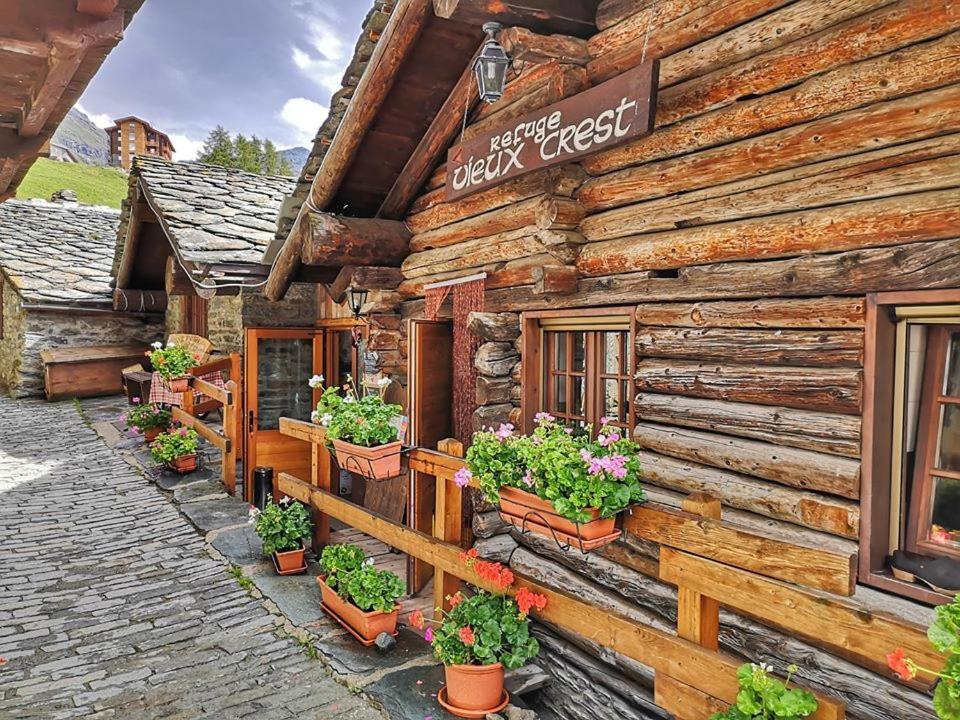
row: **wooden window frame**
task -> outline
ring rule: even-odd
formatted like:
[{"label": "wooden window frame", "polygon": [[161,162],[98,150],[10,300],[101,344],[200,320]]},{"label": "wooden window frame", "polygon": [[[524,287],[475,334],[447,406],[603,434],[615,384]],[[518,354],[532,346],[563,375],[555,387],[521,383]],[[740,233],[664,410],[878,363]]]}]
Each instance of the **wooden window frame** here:
[{"label": "wooden window frame", "polygon": [[[530,433],[535,426],[534,417],[541,409],[544,390],[542,381],[547,360],[543,330],[555,330],[590,331],[617,330],[627,332],[628,377],[632,379],[636,371],[635,335],[636,331],[635,306],[606,308],[589,308],[566,310],[527,311],[521,314],[521,366],[521,432]],[[635,406],[635,393],[632,386],[628,386],[627,399],[627,426],[631,432],[636,423]],[[588,404],[599,402],[592,391],[586,401]],[[588,392],[586,381],[584,391]],[[601,369],[600,377],[605,374]]]},{"label": "wooden window frame", "polygon": [[917,584],[900,581],[884,572],[885,560],[890,550],[892,485],[895,463],[899,466],[899,441],[895,432],[895,408],[902,399],[903,383],[898,380],[896,346],[898,320],[896,314],[897,307],[914,306],[960,305],[960,289],[871,293],[866,295],[863,402],[861,442],[861,529],[859,541],[858,579],[860,583],[923,602],[937,605],[951,602],[953,598],[928,589]]},{"label": "wooden window frame", "polygon": [[927,343],[927,352],[924,365],[924,384],[920,405],[920,423],[909,515],[906,531],[907,550],[934,555],[943,555],[960,558],[960,549],[939,545],[926,539],[926,519],[931,513],[931,501],[936,477],[960,479],[960,472],[936,468],[941,428],[941,408],[946,405],[960,403],[960,398],[942,393],[946,376],[946,363],[951,333],[958,331],[959,325],[944,325],[931,328]]}]

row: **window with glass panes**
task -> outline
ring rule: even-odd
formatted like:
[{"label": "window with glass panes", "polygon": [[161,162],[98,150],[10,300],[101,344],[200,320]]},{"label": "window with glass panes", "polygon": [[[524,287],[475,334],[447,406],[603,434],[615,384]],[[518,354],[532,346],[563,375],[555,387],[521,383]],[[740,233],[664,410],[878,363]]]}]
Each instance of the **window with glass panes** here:
[{"label": "window with glass panes", "polygon": [[591,329],[553,329],[547,324],[542,330],[543,375],[540,396],[540,409],[550,413],[566,424],[598,426],[601,418],[606,416],[611,424],[627,428],[629,420],[631,367],[629,357],[629,328]]}]

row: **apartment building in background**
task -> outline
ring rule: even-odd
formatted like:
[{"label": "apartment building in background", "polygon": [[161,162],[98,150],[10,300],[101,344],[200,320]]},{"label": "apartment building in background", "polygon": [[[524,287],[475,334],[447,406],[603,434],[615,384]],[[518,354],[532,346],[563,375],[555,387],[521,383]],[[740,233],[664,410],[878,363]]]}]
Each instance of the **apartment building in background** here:
[{"label": "apartment building in background", "polygon": [[129,171],[135,156],[142,155],[162,158],[168,160],[172,160],[174,148],[168,136],[164,133],[154,128],[147,122],[135,116],[129,116],[115,121],[114,126],[105,128],[110,141],[111,162]]}]

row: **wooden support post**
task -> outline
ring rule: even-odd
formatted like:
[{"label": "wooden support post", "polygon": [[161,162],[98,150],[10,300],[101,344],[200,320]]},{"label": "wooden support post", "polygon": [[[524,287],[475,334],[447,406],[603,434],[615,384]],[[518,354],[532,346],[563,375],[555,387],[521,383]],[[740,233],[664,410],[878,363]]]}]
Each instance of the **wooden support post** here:
[{"label": "wooden support post", "polygon": [[[463,520],[462,507],[462,490],[454,483],[443,478],[436,478],[436,499],[434,521],[434,538],[456,545],[461,545]],[[434,567],[434,604],[436,621],[441,619],[439,609],[450,610],[450,604],[447,598],[459,591],[460,581],[457,577],[445,572],[440,567]],[[463,457],[464,451],[462,443],[454,439],[445,439],[438,442],[438,451],[457,457]]]},{"label": "wooden support post", "polygon": [[239,398],[239,387],[237,382],[232,379],[225,384],[228,392],[228,402],[224,404],[222,409],[223,431],[229,441],[228,448],[222,455],[222,470],[223,482],[230,495],[236,495],[236,481],[237,449],[240,439],[237,435],[237,424],[236,417]]},{"label": "wooden support post", "polygon": [[[317,443],[311,443],[311,484],[327,492],[331,492],[331,461],[329,452],[324,445]],[[330,520],[328,515],[315,508],[311,508],[313,529],[312,540],[312,547],[314,552],[319,554],[320,550],[329,543],[330,531]]]},{"label": "wooden support post", "polygon": [[[229,358],[230,363],[229,378],[236,383],[237,391],[234,396],[235,407],[234,420],[235,426],[232,431],[235,444],[236,459],[243,461],[244,457],[244,394],[239,391],[243,387],[242,368],[242,359],[240,353],[230,353]],[[245,498],[249,501],[253,498]]]},{"label": "wooden support post", "polygon": [[[702,646],[716,651],[719,646],[719,602],[687,588],[678,587],[678,635]],[[720,520],[722,511],[720,501],[705,494],[697,493],[686,498],[681,505],[684,511],[715,520]]]}]

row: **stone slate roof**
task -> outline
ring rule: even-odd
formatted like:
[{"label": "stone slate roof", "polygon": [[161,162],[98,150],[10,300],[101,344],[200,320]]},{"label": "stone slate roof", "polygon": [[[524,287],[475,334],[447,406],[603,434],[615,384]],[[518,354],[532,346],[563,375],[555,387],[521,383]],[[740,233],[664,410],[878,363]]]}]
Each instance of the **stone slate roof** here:
[{"label": "stone slate roof", "polygon": [[380,37],[386,26],[395,3],[393,0],[375,0],[371,9],[364,20],[359,38],[356,44],[353,57],[342,78],[342,88],[331,96],[329,113],[319,130],[292,194],[292,200],[284,206],[276,228],[276,239],[281,243],[285,240],[293,225],[303,201],[307,197],[314,179],[341,123],[356,88]]},{"label": "stone slate roof", "polygon": [[114,264],[118,268],[137,181],[144,187],[146,198],[156,210],[169,237],[184,260],[205,263],[259,263],[267,246],[274,236],[278,214],[284,197],[292,192],[296,182],[292,178],[258,175],[239,170],[191,162],[172,162],[160,158],[140,156],[136,158],[131,173],[131,194],[124,203],[120,230],[117,235],[117,257]]},{"label": "stone slate roof", "polygon": [[119,212],[109,208],[39,201],[8,200],[0,205],[0,267],[23,299],[30,303],[111,306],[111,260],[119,219]]}]

